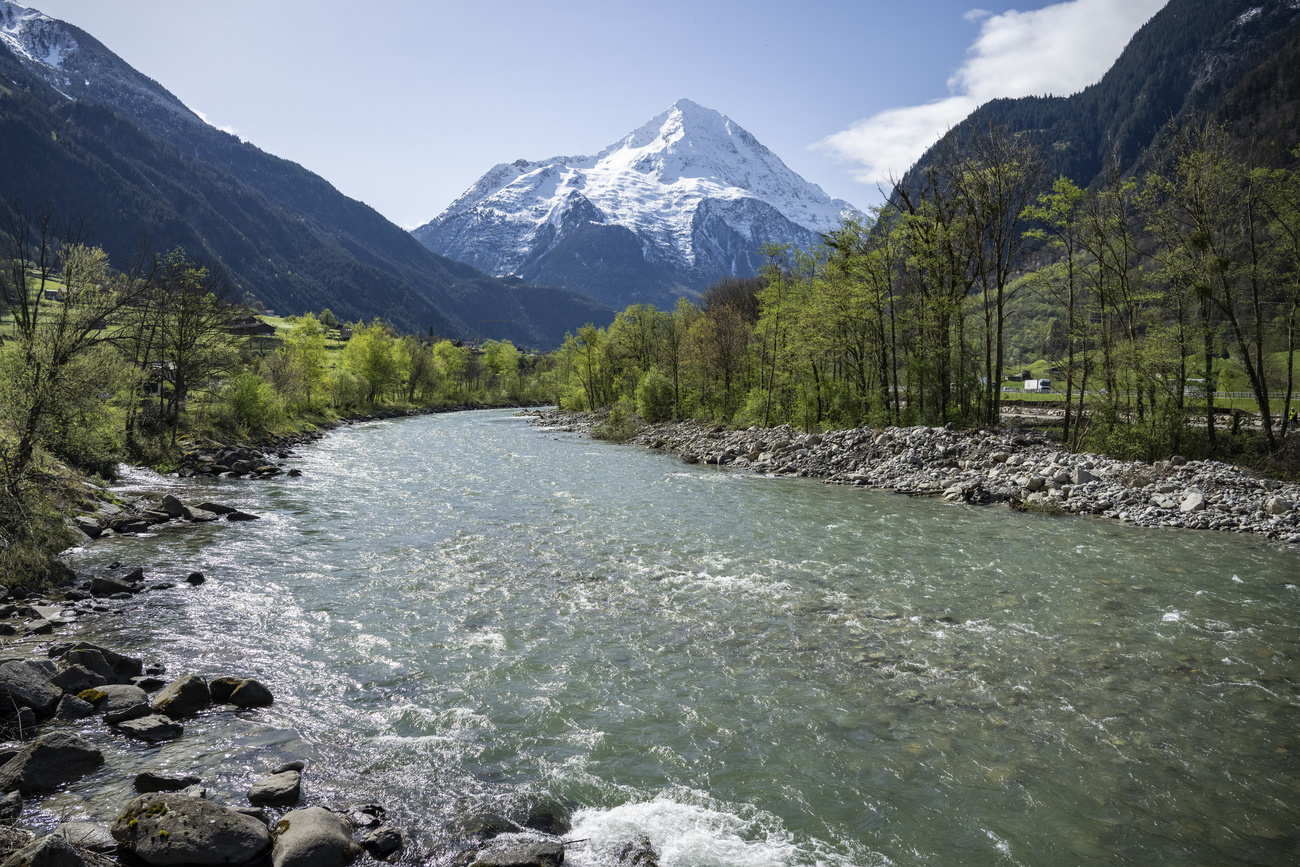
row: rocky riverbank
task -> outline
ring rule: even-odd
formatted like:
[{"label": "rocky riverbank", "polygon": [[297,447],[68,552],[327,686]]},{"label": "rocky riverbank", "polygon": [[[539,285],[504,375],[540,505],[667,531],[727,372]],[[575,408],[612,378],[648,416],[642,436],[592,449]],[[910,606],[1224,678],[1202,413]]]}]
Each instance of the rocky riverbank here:
[{"label": "rocky riverbank", "polygon": [[[1181,457],[1150,463],[1066,452],[1040,432],[1025,430],[994,431],[923,427],[844,430],[804,435],[787,426],[737,431],[693,421],[645,425],[627,442],[678,454],[684,462],[711,464],[764,475],[817,478],[831,484],[877,488],[915,496],[937,496],[956,503],[1007,505],[1014,509],[1092,515],[1146,527],[1172,527],[1246,533],[1293,544],[1300,543],[1300,485],[1259,477],[1238,467],[1215,461],[1190,461]],[[533,423],[588,434],[603,420],[593,415],[546,410],[531,413]]]},{"label": "rocky riverbank", "polygon": [[[0,867],[219,863],[303,867],[345,865],[355,860],[485,867],[496,865],[562,865],[570,827],[563,807],[534,808],[522,815],[457,817],[463,831],[451,852],[419,852],[401,830],[385,823],[386,808],[376,804],[310,805],[302,781],[311,769],[301,760],[269,766],[241,793],[221,789],[222,769],[194,767],[181,774],[169,765],[129,775],[136,796],[116,805],[112,821],[62,821],[52,828],[40,803],[49,793],[78,788],[89,776],[101,780],[115,752],[156,750],[160,744],[184,741],[186,725],[212,714],[237,714],[255,727],[275,698],[264,684],[233,672],[197,672],[169,678],[162,663],[76,640],[81,622],[118,613],[151,593],[211,593],[205,575],[193,569],[165,572],[116,563],[92,575],[67,574],[64,586],[41,592],[0,586],[0,796]],[[123,496],[87,483],[82,513],[75,518],[81,540],[161,532],[183,532],[190,525],[257,520],[257,516],[211,501],[185,502],[171,494],[149,493]],[[179,476],[212,475],[259,484],[278,477],[286,484],[299,473],[279,462],[291,458],[293,447],[324,435],[322,431],[259,445],[188,444]],[[658,856],[647,840],[638,837],[617,851],[609,867],[654,867]],[[330,426],[423,413],[415,411],[367,416]]]}]

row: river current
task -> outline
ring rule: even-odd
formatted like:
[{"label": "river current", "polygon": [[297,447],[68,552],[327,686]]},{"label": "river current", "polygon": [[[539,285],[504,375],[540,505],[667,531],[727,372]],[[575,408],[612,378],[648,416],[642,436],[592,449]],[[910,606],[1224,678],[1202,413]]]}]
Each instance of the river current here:
[{"label": "river current", "polygon": [[[124,744],[89,726],[109,756],[106,769],[42,807],[51,816],[112,819],[138,770],[199,771],[208,787],[233,799],[278,762],[304,758],[306,802],[382,804],[409,835],[408,860],[445,858],[476,820],[549,805],[572,816],[566,864],[607,865],[613,847],[642,833],[659,849],[661,865],[1295,864],[1300,852],[1300,552],[1241,537],[1138,529],[1098,520],[1031,515],[686,465],[669,456],[528,426],[509,412],[487,411],[367,423],[336,430],[289,461],[304,476],[260,482],[128,476],[126,486],[227,503],[263,516],[258,522],[166,528],[150,538],[102,541],[72,556],[80,574],[120,561],[179,586],[141,596],[79,628],[79,636],[166,663],[169,674],[253,675],[271,687],[277,702],[265,711],[199,716],[180,740],[157,748]],[[195,569],[209,577],[198,589],[178,580]]]}]

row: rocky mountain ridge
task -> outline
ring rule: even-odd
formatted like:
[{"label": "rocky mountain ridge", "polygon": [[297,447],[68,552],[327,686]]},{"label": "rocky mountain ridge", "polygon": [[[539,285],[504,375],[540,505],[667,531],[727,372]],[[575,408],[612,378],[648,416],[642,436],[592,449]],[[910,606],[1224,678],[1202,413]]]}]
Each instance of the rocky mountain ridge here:
[{"label": "rocky mountain ridge", "polygon": [[412,232],[428,249],[469,263],[491,274],[564,285],[618,308],[640,300],[668,306],[677,295],[693,295],[715,280],[729,276],[752,276],[763,267],[759,250],[766,241],[809,248],[846,215],[860,215],[849,203],[831,197],[796,174],[746,130],[724,115],[685,99],[593,156],[564,156],[538,161],[522,160],[496,165],[440,215]]}]

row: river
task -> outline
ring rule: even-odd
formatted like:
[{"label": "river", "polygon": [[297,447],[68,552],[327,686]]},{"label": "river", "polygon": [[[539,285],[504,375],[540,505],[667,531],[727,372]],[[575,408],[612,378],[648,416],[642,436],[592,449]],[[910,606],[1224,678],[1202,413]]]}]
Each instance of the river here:
[{"label": "river", "polygon": [[487,411],[365,423],[336,430],[289,461],[305,475],[267,482],[163,479],[136,471],[125,485],[228,503],[263,516],[258,522],[168,528],[149,538],[98,542],[72,559],[82,574],[118,560],[172,582],[197,568],[208,582],[145,594],[78,628],[82,637],[166,663],[170,674],[257,676],[277,697],[267,711],[205,715],[189,723],[183,739],[160,747],[127,746],[88,726],[109,755],[106,769],[43,805],[46,815],[110,819],[129,797],[130,776],[142,768],[201,772],[207,785],[233,799],[280,760],[304,758],[309,803],[380,803],[410,836],[408,859],[447,857],[462,831],[483,816],[554,804],[573,818],[566,864],[605,865],[614,845],[644,833],[668,867],[679,865],[1292,864],[1300,857],[1300,555],[1253,539],[1205,533],[1141,530],[1102,520],[1024,514],[682,464],[670,456],[528,426],[509,412]]}]

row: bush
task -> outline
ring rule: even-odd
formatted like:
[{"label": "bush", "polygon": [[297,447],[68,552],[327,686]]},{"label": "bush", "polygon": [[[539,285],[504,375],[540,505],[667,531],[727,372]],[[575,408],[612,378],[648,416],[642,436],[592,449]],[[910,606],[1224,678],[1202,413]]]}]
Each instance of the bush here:
[{"label": "bush", "polygon": [[674,394],[672,382],[656,368],[652,368],[642,378],[636,389],[636,404],[638,413],[648,422],[654,423],[672,419],[674,412]]},{"label": "bush", "polygon": [[245,372],[234,377],[227,386],[223,395],[223,407],[230,423],[235,427],[250,433],[269,431],[284,418],[284,411],[279,399],[270,386],[262,377],[250,372]]},{"label": "bush", "polygon": [[636,434],[638,426],[635,418],[631,401],[625,397],[618,400],[611,408],[605,422],[594,427],[591,434],[594,438],[617,442],[626,441]]}]

